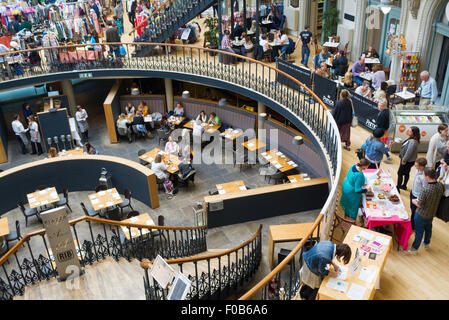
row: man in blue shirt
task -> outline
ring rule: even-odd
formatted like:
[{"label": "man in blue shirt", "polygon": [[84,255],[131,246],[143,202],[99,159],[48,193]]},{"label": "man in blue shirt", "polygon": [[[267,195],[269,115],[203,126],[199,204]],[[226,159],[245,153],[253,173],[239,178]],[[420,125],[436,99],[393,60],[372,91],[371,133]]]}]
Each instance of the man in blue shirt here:
[{"label": "man in blue shirt", "polygon": [[423,71],[420,75],[421,80],[422,80],[421,84],[419,88],[415,93],[416,95],[420,94],[420,107],[424,107],[431,106],[435,105],[438,97],[438,90],[436,82],[430,75],[428,71]]},{"label": "man in blue shirt", "polygon": [[313,40],[312,35],[310,31],[310,26],[306,25],[305,30],[300,33],[300,37],[296,43],[295,46],[295,50],[300,40],[302,41],[302,58],[301,63],[307,67],[310,54],[310,52],[309,43]]}]

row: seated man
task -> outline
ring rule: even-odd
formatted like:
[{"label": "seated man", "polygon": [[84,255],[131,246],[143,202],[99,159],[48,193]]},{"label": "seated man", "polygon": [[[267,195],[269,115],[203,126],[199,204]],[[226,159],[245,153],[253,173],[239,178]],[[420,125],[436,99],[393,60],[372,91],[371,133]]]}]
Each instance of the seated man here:
[{"label": "seated man", "polygon": [[370,82],[366,80],[364,80],[362,86],[357,87],[356,91],[354,92],[366,98],[371,99],[372,95],[372,92],[370,86]]},{"label": "seated man", "polygon": [[282,59],[285,59],[285,53],[286,53],[288,49],[290,44],[287,34],[285,34],[282,30],[278,30],[277,33],[277,37],[279,45],[282,46],[280,50]]},{"label": "seated man", "polygon": [[[226,51],[232,53],[234,53],[232,46],[232,43],[230,38],[230,34],[229,30],[225,30],[224,33],[221,44],[221,50]],[[235,63],[235,58],[231,56],[227,56],[222,58],[224,58],[230,59],[230,63]],[[226,59],[222,59],[224,60]]]},{"label": "seated man", "polygon": [[364,79],[359,76],[363,74],[366,72],[365,59],[362,55],[357,62],[355,62],[352,68],[353,80],[355,82],[359,85],[362,85],[364,80]]},{"label": "seated man", "polygon": [[313,58],[313,62],[316,69],[318,69],[320,68],[322,63],[327,61],[327,60],[330,56],[326,47],[323,47],[320,53],[314,56],[316,57]]},{"label": "seated man", "polygon": [[221,126],[221,122],[219,117],[213,112],[212,112],[209,119],[208,124],[212,124],[214,125]]}]

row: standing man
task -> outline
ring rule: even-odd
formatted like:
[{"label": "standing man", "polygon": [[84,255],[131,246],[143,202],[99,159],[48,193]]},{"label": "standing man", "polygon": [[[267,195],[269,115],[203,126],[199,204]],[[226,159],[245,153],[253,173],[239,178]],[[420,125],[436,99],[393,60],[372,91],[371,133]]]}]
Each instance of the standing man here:
[{"label": "standing man", "polygon": [[123,7],[121,1],[122,0],[118,0],[114,9],[115,16],[116,16],[118,21],[120,22],[121,30],[119,30],[119,34],[122,34],[123,32],[123,16],[124,12]]},{"label": "standing man", "polygon": [[444,186],[439,182],[437,180],[437,175],[435,170],[428,168],[424,168],[424,175],[427,185],[422,190],[418,198],[411,201],[417,207],[415,217],[415,238],[411,248],[406,252],[412,254],[417,254],[417,252],[424,236],[424,248],[427,249],[430,243],[432,232],[432,222],[437,213],[438,207],[445,190]]},{"label": "standing man", "polygon": [[[121,41],[117,28],[113,26],[113,24],[108,19],[107,23],[106,36],[106,43],[114,43],[112,42],[120,43]],[[120,46],[118,45],[110,45],[110,50],[114,52],[115,58],[118,58],[120,55]]]},{"label": "standing man", "polygon": [[28,132],[30,128],[24,129],[23,125],[20,120],[20,115],[16,114],[13,119],[12,124],[12,129],[14,132],[21,148],[22,155],[23,154],[29,153],[28,152],[26,145],[28,145],[28,140],[26,136],[26,132]]},{"label": "standing man", "polygon": [[306,25],[305,30],[300,33],[300,37],[296,43],[295,46],[295,50],[300,40],[302,41],[302,58],[301,63],[307,67],[310,54],[309,42],[313,41],[312,33],[310,31],[310,26]]},{"label": "standing man", "polygon": [[420,108],[423,107],[431,106],[435,105],[438,97],[438,90],[437,85],[435,79],[431,77],[428,71],[423,71],[420,75],[420,79],[422,80],[421,84],[419,88],[415,93],[416,95],[420,94]]},{"label": "standing man", "polygon": [[41,142],[41,138],[40,136],[38,124],[36,120],[37,120],[35,116],[31,115],[28,120],[29,122],[30,139],[31,141],[32,153],[30,154],[36,154],[41,155],[43,152]]},{"label": "standing man", "polygon": [[84,143],[88,142],[88,125],[87,121],[88,115],[85,109],[83,109],[79,104],[77,107],[76,117],[75,117],[81,132],[82,136],[82,142]]}]

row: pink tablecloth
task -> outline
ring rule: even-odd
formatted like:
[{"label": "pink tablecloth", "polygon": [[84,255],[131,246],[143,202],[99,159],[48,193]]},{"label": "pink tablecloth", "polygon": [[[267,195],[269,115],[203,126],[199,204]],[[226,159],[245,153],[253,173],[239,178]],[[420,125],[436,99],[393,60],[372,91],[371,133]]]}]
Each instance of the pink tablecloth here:
[{"label": "pink tablecloth", "polygon": [[88,60],[97,60],[100,56],[102,51],[98,51],[88,50],[87,51],[63,52],[59,53],[59,55],[61,62],[66,62],[79,61],[83,59],[87,61]]},{"label": "pink tablecloth", "polygon": [[403,250],[407,250],[408,245],[408,241],[411,236],[413,232],[411,225],[411,220],[405,220],[399,218],[399,217],[394,215],[393,217],[387,218],[367,217],[367,229],[371,229],[374,227],[391,224],[396,224],[395,229],[396,228],[395,232],[398,243],[403,247]]},{"label": "pink tablecloth", "polygon": [[[413,233],[413,231],[411,227],[411,223],[410,219],[406,220],[400,218],[396,215],[392,215],[392,216],[388,218],[382,217],[367,217],[367,228],[372,229],[372,228],[390,224],[395,224],[395,232],[398,243],[403,247],[403,250],[407,250],[408,244],[409,239]],[[363,172],[369,173],[373,173],[377,171],[377,169],[368,169]]]}]

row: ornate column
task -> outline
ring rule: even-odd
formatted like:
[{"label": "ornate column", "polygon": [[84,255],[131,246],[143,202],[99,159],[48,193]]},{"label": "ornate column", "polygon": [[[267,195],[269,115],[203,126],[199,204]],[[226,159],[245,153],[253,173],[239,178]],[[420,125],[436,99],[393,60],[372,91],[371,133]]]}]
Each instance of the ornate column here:
[{"label": "ornate column", "polygon": [[356,9],[355,26],[352,44],[351,56],[351,60],[356,61],[359,57],[363,51],[363,42],[366,26],[366,16],[365,14],[367,6],[367,0],[357,0],[356,5]]}]

